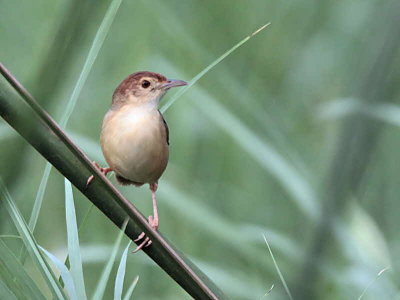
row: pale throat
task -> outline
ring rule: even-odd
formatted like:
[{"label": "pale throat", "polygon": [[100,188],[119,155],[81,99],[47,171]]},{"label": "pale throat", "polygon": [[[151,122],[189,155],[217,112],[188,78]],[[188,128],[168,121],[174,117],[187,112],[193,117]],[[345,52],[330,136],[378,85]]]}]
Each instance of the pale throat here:
[{"label": "pale throat", "polygon": [[154,110],[158,110],[159,104],[161,100],[165,93],[158,93],[160,94],[152,95],[147,95],[139,96],[139,97],[131,95],[128,100],[127,103],[129,105],[135,106],[144,110],[148,110],[150,111]]},{"label": "pale throat", "polygon": [[139,110],[143,112],[146,112],[157,111],[159,107],[159,103],[163,95],[163,94],[159,95],[156,95],[152,97],[146,96],[148,95],[139,97],[131,95],[127,98],[124,100],[115,101],[112,106],[110,110],[115,111],[124,111],[134,109]]}]

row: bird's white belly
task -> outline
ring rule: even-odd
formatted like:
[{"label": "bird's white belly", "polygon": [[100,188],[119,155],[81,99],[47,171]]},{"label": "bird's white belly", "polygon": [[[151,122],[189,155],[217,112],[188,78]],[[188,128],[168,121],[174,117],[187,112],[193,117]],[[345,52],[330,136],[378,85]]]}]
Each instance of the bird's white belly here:
[{"label": "bird's white belly", "polygon": [[137,183],[151,183],[156,182],[165,170],[168,160],[168,147],[166,135],[166,130],[161,116],[156,109],[152,110],[136,108],[129,108],[118,111],[110,110],[105,117],[102,130],[101,138],[101,142],[103,153],[107,162],[114,171],[119,175],[127,179]]}]

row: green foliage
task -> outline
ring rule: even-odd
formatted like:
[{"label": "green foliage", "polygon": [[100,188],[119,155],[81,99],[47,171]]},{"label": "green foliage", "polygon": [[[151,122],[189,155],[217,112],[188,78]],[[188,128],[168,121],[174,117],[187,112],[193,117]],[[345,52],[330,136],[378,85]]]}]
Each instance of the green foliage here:
[{"label": "green foliage", "polygon": [[[43,257],[36,242],[23,218],[11,197],[1,178],[0,179],[0,192],[2,200],[2,207],[5,207],[7,211],[19,233],[24,243],[26,248],[32,259],[41,273],[46,282],[48,287],[53,295],[56,299],[67,299],[65,294],[54,274],[46,261]],[[17,272],[23,273],[22,269]]]},{"label": "green foliage", "polygon": [[[272,261],[265,258],[266,248],[261,234],[265,234],[294,299],[306,298],[300,293],[313,293],[321,299],[395,299],[399,293],[398,233],[399,189],[398,174],[400,73],[398,1],[358,0],[332,1],[180,1],[124,1],[90,73],[76,96],[76,107],[71,116],[68,127],[73,140],[94,160],[104,164],[98,141],[102,118],[109,106],[114,88],[127,75],[139,70],[157,71],[171,78],[189,80],[250,32],[271,20],[271,25],[218,64],[187,91],[167,94],[165,103],[181,96],[165,113],[171,132],[170,164],[159,182],[160,232],[186,253],[233,299],[259,299],[275,284],[265,299],[288,299]],[[0,12],[1,60],[37,98],[51,115],[59,116],[67,110],[65,104],[74,90],[101,21],[111,1],[98,1],[95,8],[90,2],[80,1],[78,19],[63,21],[68,1],[44,1],[40,3],[5,1]],[[35,239],[58,258],[67,254],[63,201],[63,178],[56,172],[51,173],[47,187],[38,192],[45,161],[5,124],[0,123],[0,172],[23,216],[36,215]],[[187,299],[183,291],[142,254],[132,255],[126,251],[126,276],[115,269],[116,280],[109,280],[104,293],[104,299],[123,298],[136,275],[140,274],[141,282],[134,292],[138,299]],[[109,260],[118,230],[95,208],[79,233],[86,291],[94,291],[104,266]],[[0,260],[0,298],[12,292],[18,299],[27,290],[19,286],[23,282],[48,297],[47,283],[39,280],[24,280],[22,276],[42,278],[29,256],[23,270],[20,263],[12,268],[26,275],[12,273],[6,281],[1,251]],[[146,215],[152,211],[148,188],[121,187],[121,191]],[[56,56],[53,43],[59,32],[63,32],[63,46],[71,56],[60,64],[49,64]],[[4,210],[0,210],[0,235],[15,235],[15,228]],[[89,207],[81,193],[75,193],[76,217],[80,221]],[[1,238],[6,247],[18,256],[21,243],[13,238]],[[38,91],[55,86],[49,101]],[[62,73],[56,85],[42,73],[47,74]],[[43,202],[40,214],[34,203],[36,193]]]},{"label": "green foliage", "polygon": [[72,277],[76,291],[78,299],[87,299],[86,295],[81,256],[78,233],[78,229],[74,202],[71,183],[65,178],[65,198],[66,216],[66,220],[68,243],[68,252],[70,264],[70,268]]}]

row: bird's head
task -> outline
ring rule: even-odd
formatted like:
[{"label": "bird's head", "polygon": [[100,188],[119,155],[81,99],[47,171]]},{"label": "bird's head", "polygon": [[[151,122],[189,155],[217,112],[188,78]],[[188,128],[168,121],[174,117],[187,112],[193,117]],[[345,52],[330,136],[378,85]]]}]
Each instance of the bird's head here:
[{"label": "bird's head", "polygon": [[117,107],[126,104],[131,104],[140,105],[148,103],[158,105],[158,103],[162,97],[170,88],[187,85],[186,81],[168,79],[164,76],[157,73],[145,71],[141,71],[130,75],[125,79],[121,83],[116,89],[113,95],[112,106]]}]

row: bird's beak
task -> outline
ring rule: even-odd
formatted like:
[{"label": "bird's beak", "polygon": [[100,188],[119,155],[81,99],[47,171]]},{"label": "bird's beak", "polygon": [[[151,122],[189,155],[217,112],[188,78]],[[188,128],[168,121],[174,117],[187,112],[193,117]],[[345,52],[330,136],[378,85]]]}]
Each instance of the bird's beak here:
[{"label": "bird's beak", "polygon": [[177,80],[169,79],[166,83],[162,84],[161,87],[163,89],[169,89],[173,87],[176,87],[183,86],[187,85],[187,82],[181,80]]}]

